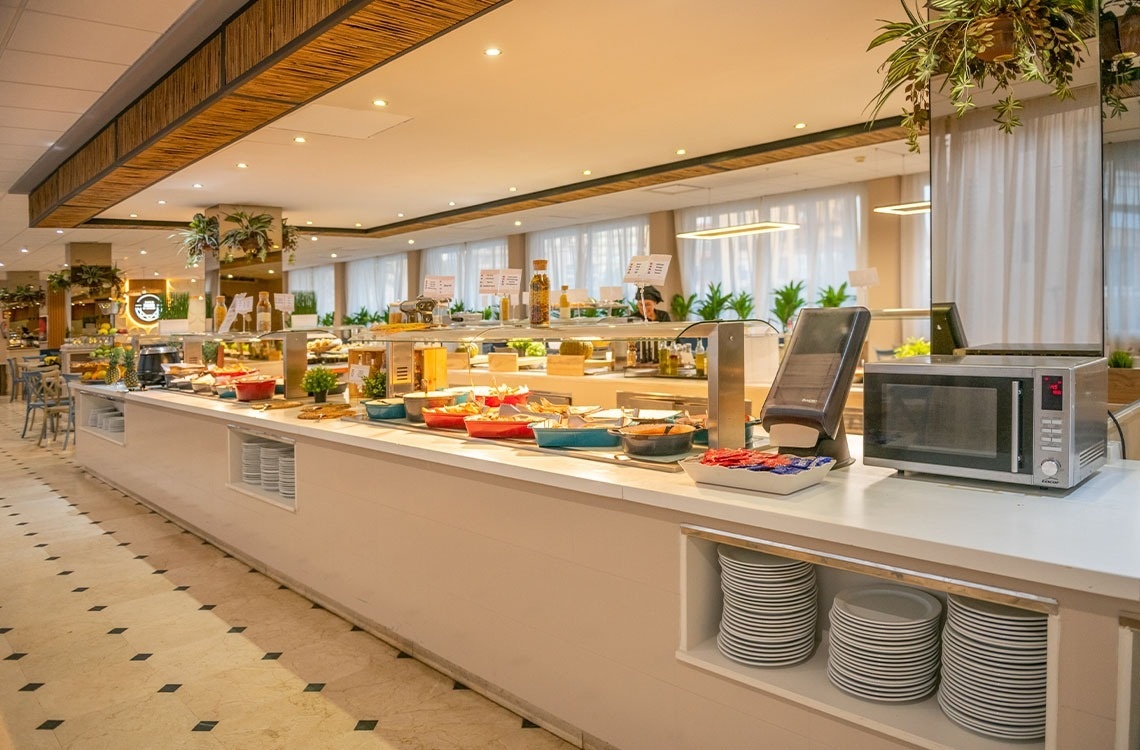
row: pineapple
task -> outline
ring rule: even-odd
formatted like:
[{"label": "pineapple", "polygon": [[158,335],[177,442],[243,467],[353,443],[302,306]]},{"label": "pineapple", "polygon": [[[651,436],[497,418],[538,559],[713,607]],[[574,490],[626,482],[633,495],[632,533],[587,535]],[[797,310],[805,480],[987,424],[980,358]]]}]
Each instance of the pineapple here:
[{"label": "pineapple", "polygon": [[108,365],[106,371],[104,382],[109,385],[113,384],[119,380],[119,367],[121,360],[121,349],[113,348],[108,357]]},{"label": "pineapple", "polygon": [[123,359],[124,363],[123,376],[124,385],[129,389],[136,389],[140,387],[140,383],[133,352],[127,352]]}]

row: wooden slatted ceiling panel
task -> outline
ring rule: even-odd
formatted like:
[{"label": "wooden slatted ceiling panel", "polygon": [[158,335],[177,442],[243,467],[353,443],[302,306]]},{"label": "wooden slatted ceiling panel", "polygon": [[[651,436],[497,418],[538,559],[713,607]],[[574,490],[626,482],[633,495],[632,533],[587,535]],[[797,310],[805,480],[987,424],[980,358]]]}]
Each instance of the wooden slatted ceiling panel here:
[{"label": "wooden slatted ceiling panel", "polygon": [[[155,87],[115,119],[122,134],[117,135],[114,122],[32,191],[29,200],[30,227],[73,227],[169,175],[235,141],[302,104],[463,21],[506,0],[257,0],[230,21],[220,34],[174,69]],[[311,31],[312,37],[261,69],[257,67]],[[338,12],[342,16],[326,28],[319,24]],[[104,179],[111,183],[105,191],[97,188]]]}]

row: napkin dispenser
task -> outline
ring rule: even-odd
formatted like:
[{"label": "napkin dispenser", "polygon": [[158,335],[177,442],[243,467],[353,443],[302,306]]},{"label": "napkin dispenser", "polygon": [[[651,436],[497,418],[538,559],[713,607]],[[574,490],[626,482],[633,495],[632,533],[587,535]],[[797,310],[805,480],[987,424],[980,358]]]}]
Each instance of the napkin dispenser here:
[{"label": "napkin dispenser", "polygon": [[802,311],[761,412],[761,421],[771,443],[787,454],[828,456],[836,459],[836,469],[854,462],[849,452],[842,417],[871,319],[870,311],[862,307],[836,308],[809,308]]}]

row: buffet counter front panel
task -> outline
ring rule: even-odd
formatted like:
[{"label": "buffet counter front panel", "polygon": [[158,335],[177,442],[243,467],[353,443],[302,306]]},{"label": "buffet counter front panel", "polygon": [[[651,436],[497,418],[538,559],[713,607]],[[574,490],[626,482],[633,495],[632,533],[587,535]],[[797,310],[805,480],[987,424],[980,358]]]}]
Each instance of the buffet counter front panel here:
[{"label": "buffet counter front panel", "polygon": [[[779,748],[987,748],[1013,745],[966,731],[944,718],[934,698],[900,706],[863,702],[836,690],[816,664],[784,670],[729,664],[710,646],[720,598],[713,561],[717,542],[786,545],[786,554],[819,553],[820,586],[826,591],[915,571],[915,582],[945,596],[947,580],[982,598],[1004,591],[1048,616],[1048,709],[1045,740],[1029,747],[1109,747],[1128,740],[1135,708],[1116,708],[1137,677],[1121,612],[1140,611],[1140,571],[1133,548],[1105,549],[1140,529],[1140,514],[1125,507],[1125,493],[1140,480],[1140,467],[1125,462],[1109,466],[1080,489],[1057,499],[991,489],[959,490],[891,477],[888,471],[855,467],[797,495],[778,498],[696,486],[680,476],[514,451],[507,446],[462,444],[449,438],[340,422],[321,425],[163,392],[125,395],[125,444],[85,438],[76,446],[79,464],[227,550],[425,661],[584,747],[713,748],[756,742]],[[243,447],[257,440],[293,454],[296,486],[290,503],[244,480]],[[1067,550],[1044,551],[1082,511],[1086,533]],[[965,511],[957,526],[935,529],[956,498]],[[909,519],[891,518],[909,491]],[[81,404],[102,389],[80,388]],[[990,511],[975,509],[988,496]]]}]

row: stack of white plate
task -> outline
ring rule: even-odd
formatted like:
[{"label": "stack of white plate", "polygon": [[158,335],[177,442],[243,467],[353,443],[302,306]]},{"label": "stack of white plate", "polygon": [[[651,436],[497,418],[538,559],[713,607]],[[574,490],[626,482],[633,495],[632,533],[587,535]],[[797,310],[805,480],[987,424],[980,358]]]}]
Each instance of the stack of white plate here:
[{"label": "stack of white plate", "polygon": [[122,415],[107,415],[104,419],[104,429],[113,433],[120,433],[124,432],[125,426],[125,419]]},{"label": "stack of white plate", "polygon": [[991,737],[1022,740],[1041,739],[1045,733],[1046,659],[1047,615],[950,595],[948,602],[948,616],[943,632],[942,678],[938,699],[944,713],[952,720],[966,728]]},{"label": "stack of white plate", "polygon": [[874,584],[844,590],[836,595],[830,613],[831,622],[828,665],[829,678],[837,688],[863,699],[888,702],[910,701],[924,697],[934,690],[938,679],[939,649],[939,623],[942,607],[937,598],[916,589],[888,584]]},{"label": "stack of white plate", "polygon": [[89,412],[87,426],[102,429],[102,420],[109,415],[118,414],[118,410],[113,407],[101,407],[93,409]]},{"label": "stack of white plate", "polygon": [[291,499],[295,498],[296,491],[295,480],[295,456],[291,450],[281,455],[279,459],[279,492],[283,497]]},{"label": "stack of white plate", "polygon": [[815,646],[818,605],[815,569],[812,564],[721,544],[718,549],[721,566],[721,585],[724,597],[722,619],[717,641],[720,652],[733,661],[755,666],[780,666],[798,663],[809,658]]},{"label": "stack of white plate", "polygon": [[261,446],[260,452],[261,484],[266,491],[277,492],[279,488],[279,479],[280,471],[279,462],[282,455],[292,450],[289,446],[278,444],[269,444]]},{"label": "stack of white plate", "polygon": [[267,441],[251,440],[242,443],[242,481],[249,484],[261,484],[261,449]]}]

